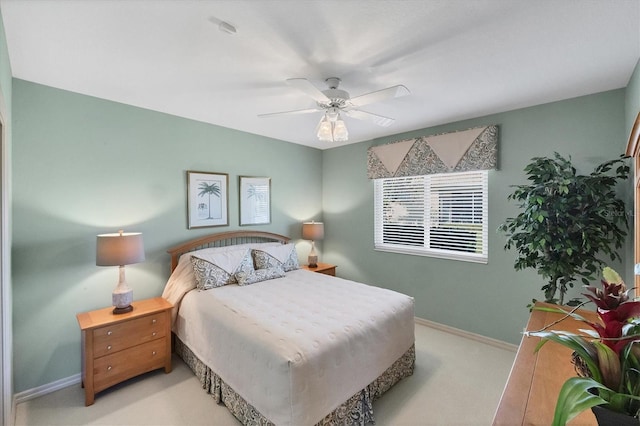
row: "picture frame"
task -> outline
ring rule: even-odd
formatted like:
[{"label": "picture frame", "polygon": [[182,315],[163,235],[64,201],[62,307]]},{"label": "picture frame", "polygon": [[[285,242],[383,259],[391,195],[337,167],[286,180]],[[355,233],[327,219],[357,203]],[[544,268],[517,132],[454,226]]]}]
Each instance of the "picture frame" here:
[{"label": "picture frame", "polygon": [[192,171],[187,171],[187,207],[188,229],[207,227],[228,226],[228,174],[223,173]]},{"label": "picture frame", "polygon": [[266,177],[239,176],[239,209],[240,215],[239,222],[240,226],[268,224],[271,223],[271,205],[270,201],[271,183],[271,179]]}]

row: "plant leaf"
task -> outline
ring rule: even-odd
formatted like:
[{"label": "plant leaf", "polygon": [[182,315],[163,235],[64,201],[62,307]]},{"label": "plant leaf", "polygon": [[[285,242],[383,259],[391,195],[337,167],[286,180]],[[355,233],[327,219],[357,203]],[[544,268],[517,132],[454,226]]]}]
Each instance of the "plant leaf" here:
[{"label": "plant leaf", "polygon": [[598,354],[598,361],[602,375],[603,383],[609,388],[618,391],[620,386],[621,370],[620,360],[617,354],[610,348],[600,341],[594,341],[592,342],[596,349]]},{"label": "plant leaf", "polygon": [[593,326],[591,322],[579,314],[575,312],[567,311],[559,307],[534,306],[533,310],[537,310],[547,312],[563,314],[571,317],[577,320],[585,323],[589,325]]},{"label": "plant leaf", "polygon": [[603,385],[590,378],[576,377],[572,377],[565,382],[562,387],[559,394],[554,415],[553,426],[563,426],[583,411],[597,405],[607,404],[607,401],[598,396],[589,392],[589,390],[594,388],[599,389],[610,390]]},{"label": "plant leaf", "polygon": [[543,331],[539,332],[532,332],[528,335],[543,338],[535,348],[535,352],[539,351],[544,344],[548,340],[558,343],[576,352],[585,362],[593,378],[598,382],[602,382],[602,376],[598,364],[598,353],[593,343],[576,334],[559,331]]}]

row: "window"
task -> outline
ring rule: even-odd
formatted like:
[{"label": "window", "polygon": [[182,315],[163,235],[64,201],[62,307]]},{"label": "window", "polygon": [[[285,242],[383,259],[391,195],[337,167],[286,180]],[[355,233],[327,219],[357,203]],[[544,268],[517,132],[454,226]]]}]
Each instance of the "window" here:
[{"label": "window", "polygon": [[486,263],[488,248],[488,171],[474,171],[468,172],[381,179],[374,180],[375,204],[375,225],[374,238],[376,250],[388,251]]}]

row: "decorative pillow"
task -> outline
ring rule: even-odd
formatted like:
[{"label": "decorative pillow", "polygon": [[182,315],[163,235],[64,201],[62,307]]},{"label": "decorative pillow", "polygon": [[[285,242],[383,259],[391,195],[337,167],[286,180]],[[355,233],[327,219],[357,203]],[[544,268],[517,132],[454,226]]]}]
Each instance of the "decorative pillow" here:
[{"label": "decorative pillow", "polygon": [[237,272],[235,276],[239,285],[241,286],[253,284],[259,282],[273,279],[278,278],[285,276],[285,272],[281,266],[275,266],[270,268],[254,270],[245,272],[246,271]]},{"label": "decorative pillow", "polygon": [[217,287],[220,287],[230,283],[231,275],[227,272],[215,265],[198,257],[192,256],[191,261],[193,267],[196,284],[196,288],[200,290],[206,290]]},{"label": "decorative pillow", "polygon": [[292,270],[299,269],[298,256],[294,244],[286,244],[284,245],[270,247],[266,247],[259,249],[253,249],[252,253],[256,269],[264,269],[276,266],[281,266],[284,271],[287,272]]},{"label": "decorative pillow", "polygon": [[241,250],[213,253],[199,254],[204,257],[194,256],[191,257],[197,289],[205,290],[230,284],[236,283],[235,273],[240,272],[248,272],[253,270],[253,261],[249,249],[241,249]]}]

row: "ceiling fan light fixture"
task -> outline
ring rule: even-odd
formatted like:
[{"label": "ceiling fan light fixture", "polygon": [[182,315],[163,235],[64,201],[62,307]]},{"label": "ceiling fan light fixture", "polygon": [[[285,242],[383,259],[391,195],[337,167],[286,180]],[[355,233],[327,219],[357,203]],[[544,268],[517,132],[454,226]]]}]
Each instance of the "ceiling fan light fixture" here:
[{"label": "ceiling fan light fixture", "polygon": [[329,121],[325,115],[320,122],[318,127],[317,136],[321,142],[333,142],[332,129],[332,125]]},{"label": "ceiling fan light fixture", "polygon": [[339,113],[326,112],[318,125],[317,134],[318,139],[322,142],[344,142],[348,140],[348,131],[344,122],[340,117]]},{"label": "ceiling fan light fixture", "polygon": [[339,112],[338,108],[333,107],[328,109],[325,113],[325,119],[326,119],[331,122],[335,122],[336,120],[340,118]]},{"label": "ceiling fan light fixture", "polygon": [[345,124],[343,120],[338,116],[338,118],[333,125],[333,137],[334,141],[339,142],[344,142],[348,140],[348,131]]},{"label": "ceiling fan light fixture", "polygon": [[409,90],[404,86],[398,85],[367,93],[351,98],[348,92],[338,89],[340,78],[332,77],[325,80],[330,89],[323,90],[319,89],[306,79],[302,78],[291,78],[286,80],[288,84],[305,93],[316,102],[316,107],[305,109],[258,115],[260,117],[271,117],[285,115],[313,113],[320,111],[324,113],[316,129],[317,138],[323,142],[347,142],[349,134],[345,123],[341,118],[341,112],[352,118],[369,121],[386,128],[393,123],[394,119],[367,112],[358,108],[362,106],[389,99],[409,95]]}]

